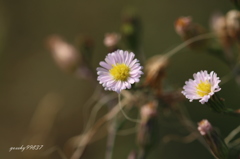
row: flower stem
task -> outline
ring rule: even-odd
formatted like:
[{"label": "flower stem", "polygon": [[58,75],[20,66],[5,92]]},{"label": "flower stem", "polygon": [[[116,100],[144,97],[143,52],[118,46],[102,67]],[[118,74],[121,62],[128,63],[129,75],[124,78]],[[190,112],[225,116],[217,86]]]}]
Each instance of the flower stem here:
[{"label": "flower stem", "polygon": [[216,111],[216,112],[225,114],[235,116],[239,116],[240,118],[240,110],[234,110],[230,108],[227,108],[224,103],[223,101],[224,100],[220,98],[216,92],[206,104],[210,107],[212,108],[212,110]]},{"label": "flower stem", "polygon": [[136,119],[133,119],[128,116],[124,111],[121,105],[121,95],[119,92],[118,97],[118,102],[119,108],[121,111],[124,117],[128,120],[132,122],[139,123],[140,123],[140,120]]},{"label": "flower stem", "polygon": [[215,37],[215,34],[213,33],[208,33],[206,34],[202,34],[192,38],[179,45],[170,51],[166,53],[165,54],[166,57],[170,57],[177,53],[179,51],[184,48],[190,44],[200,40],[206,39],[210,39]]},{"label": "flower stem", "polygon": [[106,154],[105,159],[112,159],[113,153],[114,143],[115,145],[116,131],[117,131],[116,128],[116,121],[117,123],[116,115],[111,122],[110,121],[108,132],[108,137],[107,141]]}]

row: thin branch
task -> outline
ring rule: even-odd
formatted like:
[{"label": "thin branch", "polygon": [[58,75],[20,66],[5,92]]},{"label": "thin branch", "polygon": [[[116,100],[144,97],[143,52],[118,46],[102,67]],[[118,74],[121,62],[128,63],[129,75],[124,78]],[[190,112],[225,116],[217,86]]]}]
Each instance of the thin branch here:
[{"label": "thin branch", "polygon": [[231,131],[229,135],[224,139],[226,140],[224,140],[227,145],[228,145],[231,140],[240,132],[240,124],[238,127]]},{"label": "thin branch", "polygon": [[83,118],[83,122],[84,124],[87,119],[87,116],[86,116],[88,113],[88,108],[95,102],[97,98],[100,94],[101,90],[99,86],[97,86],[94,91],[92,95],[85,103],[82,107],[82,114]]},{"label": "thin branch", "polygon": [[[97,121],[83,136],[82,140],[79,143],[76,150],[75,151],[71,157],[71,159],[79,159],[82,155],[87,145],[90,141],[93,136],[94,136],[98,129],[102,127],[106,122],[110,120],[118,114],[120,110],[118,106],[117,108],[117,104],[113,109],[104,116]],[[122,105],[123,107],[127,102],[128,100],[123,100]]]},{"label": "thin branch", "polygon": [[166,53],[165,54],[166,57],[168,58],[172,56],[182,49],[189,45],[190,44],[194,43],[195,42],[200,40],[214,38],[216,35],[213,33],[206,33],[208,34],[203,34],[199,35],[187,40],[183,43],[179,45],[170,51]]},{"label": "thin branch", "polygon": [[114,94],[110,94],[112,95],[108,95],[102,98],[99,102],[95,104],[91,112],[89,119],[87,123],[85,131],[86,130],[90,129],[89,128],[94,122],[96,118],[97,113],[101,108],[103,106],[107,103],[117,97],[116,96],[115,94]]},{"label": "thin branch", "polygon": [[128,116],[124,111],[121,105],[121,95],[119,92],[118,96],[118,100],[119,104],[118,102],[119,108],[121,111],[124,117],[128,120],[132,122],[139,123],[140,123],[140,120],[136,119],[133,119]]}]

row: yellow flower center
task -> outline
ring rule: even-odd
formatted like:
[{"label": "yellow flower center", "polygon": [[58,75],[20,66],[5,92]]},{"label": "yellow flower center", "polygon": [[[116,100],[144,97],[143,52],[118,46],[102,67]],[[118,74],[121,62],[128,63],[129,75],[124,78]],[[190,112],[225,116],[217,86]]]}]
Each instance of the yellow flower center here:
[{"label": "yellow flower center", "polygon": [[127,65],[123,64],[118,64],[118,63],[115,65],[113,65],[113,68],[109,70],[110,74],[112,75],[115,80],[117,80],[126,81],[127,79],[130,75],[130,69]]},{"label": "yellow flower center", "polygon": [[197,85],[196,90],[197,88],[197,94],[201,97],[202,97],[209,94],[211,91],[211,84],[207,81],[204,82],[202,81]]}]

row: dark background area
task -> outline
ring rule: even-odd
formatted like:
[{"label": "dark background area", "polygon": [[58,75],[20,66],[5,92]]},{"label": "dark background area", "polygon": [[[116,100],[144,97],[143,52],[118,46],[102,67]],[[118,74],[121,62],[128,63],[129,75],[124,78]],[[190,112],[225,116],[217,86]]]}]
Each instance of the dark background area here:
[{"label": "dark background area", "polygon": [[[0,126],[0,159],[13,159],[21,157],[20,151],[9,152],[9,147],[14,147],[21,146],[29,133],[29,125],[35,111],[40,102],[45,98],[47,94],[55,92],[62,98],[63,105],[59,111],[51,134],[53,137],[45,146],[57,145],[62,148],[65,142],[71,137],[81,133],[82,129],[82,111],[81,107],[91,95],[95,89],[89,82],[64,73],[56,66],[49,52],[46,48],[45,40],[49,35],[58,34],[64,37],[68,42],[73,43],[77,36],[82,35],[91,36],[95,41],[95,47],[92,65],[97,68],[99,62],[106,56],[107,50],[103,44],[104,34],[108,32],[119,32],[122,14],[125,9],[129,7],[134,7],[141,19],[143,24],[142,47],[147,57],[165,52],[181,43],[181,39],[177,35],[174,30],[174,21],[181,16],[191,16],[195,22],[201,23],[204,27],[209,28],[209,21],[210,17],[214,11],[222,11],[224,14],[233,7],[228,0],[205,0],[201,1],[185,0],[174,0],[170,1],[166,0],[151,0],[147,1],[133,0],[103,0],[99,1],[95,0],[23,0],[0,0]],[[184,81],[192,77],[193,73],[203,69],[214,70],[221,77],[229,72],[228,68],[219,60],[205,53],[195,53],[187,49],[184,49],[174,56],[168,69],[167,82],[177,88],[184,86]],[[152,158],[174,159],[178,158],[191,159],[213,158],[208,151],[204,148],[196,140],[193,143],[187,144],[172,142],[166,145],[163,150],[156,149],[151,155]],[[211,112],[205,107],[196,102],[191,103],[185,102],[192,118],[196,123],[204,118],[208,118],[213,124],[221,130],[223,136],[225,136],[234,128],[239,124],[239,120],[233,117],[228,117]],[[134,135],[128,136],[121,136],[117,138],[114,154],[114,159],[121,159],[126,158],[128,154],[132,149],[136,148]],[[240,92],[234,80],[231,80],[222,86],[221,94],[226,100],[230,107],[237,108]],[[92,144],[88,147],[84,156],[85,159],[104,158],[105,148],[105,138]],[[103,113],[108,110],[103,109]]]}]

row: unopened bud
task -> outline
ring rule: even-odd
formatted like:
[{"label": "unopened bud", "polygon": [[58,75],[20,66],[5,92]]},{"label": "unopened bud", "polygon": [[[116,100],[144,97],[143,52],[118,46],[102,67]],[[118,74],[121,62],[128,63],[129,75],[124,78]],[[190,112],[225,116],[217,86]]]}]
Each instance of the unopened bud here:
[{"label": "unopened bud", "polygon": [[[198,24],[192,22],[192,18],[190,17],[181,17],[177,19],[175,23],[175,29],[178,35],[185,41],[192,38],[205,33],[206,32],[204,28]],[[202,40],[193,43],[189,45],[189,47],[194,48],[196,48],[201,47],[205,45],[206,40]]]},{"label": "unopened bud", "polygon": [[69,44],[66,42],[60,37],[56,35],[54,36],[52,36],[47,39],[47,42],[53,57],[58,66],[62,69],[67,72],[74,72],[82,61],[81,53],[80,55],[77,50],[70,44]]},{"label": "unopened bud", "polygon": [[198,126],[199,124],[198,129],[201,135],[205,135],[209,133],[211,130],[212,132],[212,127],[210,123],[209,124],[208,120],[205,119],[201,121],[198,123]]},{"label": "unopened bud", "polygon": [[105,36],[104,41],[104,45],[109,48],[112,48],[117,46],[119,42],[119,41],[121,38],[121,36],[119,34],[115,33],[106,33]]},{"label": "unopened bud", "polygon": [[168,60],[169,59],[164,56],[160,55],[155,55],[157,56],[154,56],[147,61],[145,67],[145,73],[146,77],[145,84],[147,86],[149,86],[154,89],[157,90],[158,94],[161,94],[162,88],[162,82],[165,76],[166,72],[166,68],[169,62]]},{"label": "unopened bud", "polygon": [[233,10],[229,11],[226,15],[226,21],[227,29],[229,36],[235,39],[240,40],[240,12],[237,10]]},{"label": "unopened bud", "polygon": [[218,38],[220,43],[224,46],[225,46],[229,47],[228,46],[232,45],[232,40],[227,31],[227,27],[226,20],[225,16],[218,14],[214,14],[212,18],[211,25],[211,26],[213,30],[216,34]]},{"label": "unopened bud", "polygon": [[209,122],[209,121],[205,119],[198,123],[198,129],[201,135],[203,136],[211,151],[214,156],[219,159],[228,159],[229,157],[229,150],[223,139],[221,137],[213,128]]},{"label": "unopened bud", "polygon": [[141,120],[137,136],[137,140],[138,144],[142,150],[147,151],[149,151],[152,147],[158,143],[159,133],[159,127],[157,115],[157,106],[155,102],[151,102],[141,108]]},{"label": "unopened bud", "polygon": [[55,61],[60,68],[64,71],[70,73],[75,74],[75,75],[85,79],[91,79],[92,81],[93,76],[92,72],[88,66],[87,66],[85,61],[84,61],[82,56],[77,50],[74,46],[66,42],[60,37],[56,35],[52,36],[47,39],[47,43],[50,50]]},{"label": "unopened bud", "polygon": [[192,24],[192,20],[191,17],[181,17],[177,19],[175,23],[175,29],[177,33],[178,34],[182,37],[185,37],[188,30],[189,30],[189,26],[190,28]]},{"label": "unopened bud", "polygon": [[151,118],[156,116],[157,114],[157,104],[154,100],[153,102],[151,102],[141,107],[140,113],[141,117],[141,122],[145,123],[146,122]]}]

